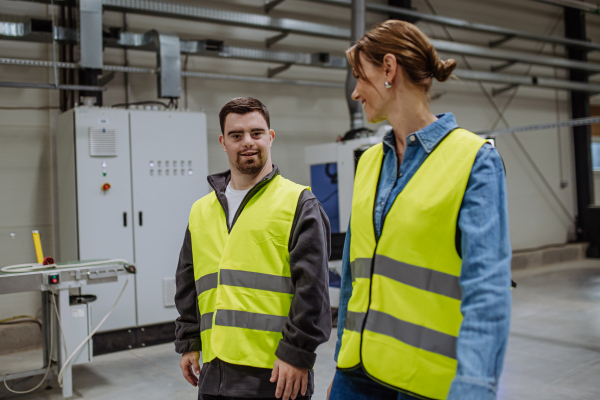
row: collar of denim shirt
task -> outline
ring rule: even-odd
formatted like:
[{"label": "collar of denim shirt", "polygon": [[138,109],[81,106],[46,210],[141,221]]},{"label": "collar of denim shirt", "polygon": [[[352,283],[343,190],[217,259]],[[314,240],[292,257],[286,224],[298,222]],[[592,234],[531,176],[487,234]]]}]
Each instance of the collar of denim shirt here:
[{"label": "collar of denim shirt", "polygon": [[[420,143],[424,149],[429,154],[447,134],[458,127],[455,117],[451,112],[441,114],[435,116],[439,119],[424,128],[407,136],[407,145],[410,146],[416,145]],[[386,133],[383,140],[385,153],[389,150],[395,151],[395,138],[393,130],[392,128],[388,133]],[[415,137],[419,140],[411,140],[411,137]]]}]

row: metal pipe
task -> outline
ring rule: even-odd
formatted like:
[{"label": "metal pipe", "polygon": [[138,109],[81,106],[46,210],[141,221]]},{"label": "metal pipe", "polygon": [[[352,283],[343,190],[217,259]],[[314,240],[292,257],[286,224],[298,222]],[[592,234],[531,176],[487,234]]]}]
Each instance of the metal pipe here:
[{"label": "metal pipe", "polygon": [[[348,105],[350,116],[350,129],[358,129],[363,127],[363,114],[360,102],[352,99],[352,95],[357,83],[352,67],[348,66],[345,88],[346,98]],[[351,40],[350,44],[353,45],[361,39],[365,32],[365,0],[352,0],[351,33]]]},{"label": "metal pipe", "polygon": [[[512,36],[528,40],[552,43],[567,46],[572,46],[591,51],[594,50],[600,50],[600,44],[569,38],[564,38],[533,34],[528,32],[517,30],[504,28],[491,25],[470,22],[465,20],[423,13],[407,9],[382,4],[372,3],[366,3],[366,10],[386,14],[393,13],[418,20],[456,28],[506,36]],[[319,3],[332,5],[336,6],[351,7],[351,0],[304,0]]]},{"label": "metal pipe", "polygon": [[107,88],[99,86],[77,85],[64,85],[44,84],[40,83],[20,82],[6,82],[0,81],[0,87],[21,88],[45,89],[56,90],[64,90],[85,91],[102,92],[107,90]]},{"label": "metal pipe", "polygon": [[309,81],[301,80],[296,80],[272,78],[245,76],[231,75],[196,72],[187,71],[189,72],[182,72],[182,76],[196,78],[220,80],[241,81],[259,83],[282,84],[286,84],[302,86],[306,86],[326,88],[343,88],[345,84],[330,82]]},{"label": "metal pipe", "polygon": [[80,52],[80,62],[83,68],[100,69],[103,64],[102,18],[102,4],[101,0],[79,0],[79,12],[78,35],[80,44],[79,48]]},{"label": "metal pipe", "polygon": [[[128,73],[124,74],[125,97],[125,104],[129,104],[131,100],[131,86]],[[123,13],[123,31],[127,32],[128,28],[128,17],[127,13]],[[125,66],[129,66],[129,55],[126,47],[124,50],[124,62]]]},{"label": "metal pipe", "polygon": [[178,37],[175,33],[152,30],[144,35],[144,42],[152,43],[156,49],[157,65],[158,72],[157,76],[158,98],[179,98],[181,93],[181,58],[180,41]]},{"label": "metal pipe", "polygon": [[[273,18],[265,15],[236,12],[168,2],[151,0],[101,0],[105,10],[164,16],[172,18],[188,19],[283,32],[288,32],[312,36],[346,39],[351,35],[348,29],[298,20],[283,18]],[[575,39],[538,35],[523,31],[505,28],[419,12],[403,8],[374,3],[365,3],[366,10],[386,14],[395,14],[440,25],[510,37],[510,36],[528,40],[545,42],[576,47],[587,50],[600,50],[600,44]],[[352,0],[304,0],[338,6],[351,7]],[[19,0],[47,4],[51,0]],[[55,4],[68,4],[68,0],[55,0]]]},{"label": "metal pipe", "polygon": [[269,30],[283,32],[289,32],[304,35],[342,39],[347,39],[350,35],[349,29],[304,21],[285,18],[275,18],[265,15],[230,11],[163,1],[149,0],[102,0],[103,8],[107,10],[160,16],[174,18],[186,19]]},{"label": "metal pipe", "polygon": [[453,75],[462,80],[507,84],[516,84],[526,86],[531,86],[540,88],[551,89],[569,90],[594,94],[600,93],[600,85],[596,84],[589,84],[544,78],[533,76],[512,75],[478,71],[458,69],[453,72]]},{"label": "metal pipe", "polygon": [[[288,52],[230,46],[224,46],[218,51],[206,48],[206,40],[192,40],[180,39],[181,53],[197,54],[207,56],[257,60],[282,63],[291,63],[301,65],[313,65],[328,68],[347,68],[347,63],[345,57],[330,56],[326,53],[308,53]],[[504,67],[518,62],[530,64],[600,73],[600,64],[567,59],[559,57],[537,55],[515,51],[499,49],[435,39],[430,41],[438,51],[444,53],[463,55],[495,60],[504,60],[508,62]],[[107,37],[104,41],[105,47],[120,48],[135,48],[139,50],[155,51],[156,49],[144,34],[125,32],[121,32],[119,39]],[[48,33],[45,37],[41,32],[29,32],[26,37],[13,34],[16,28],[5,38],[12,40],[24,40],[28,37],[32,41],[51,42],[51,37]],[[68,30],[62,28],[63,40],[68,41],[76,39],[76,35],[71,34]],[[321,61],[319,56],[326,55],[326,61]],[[3,36],[0,30],[0,37]]]},{"label": "metal pipe", "polygon": [[587,118],[581,118],[573,119],[542,124],[538,124],[519,127],[502,129],[498,130],[477,132],[477,135],[484,137],[493,137],[504,134],[524,132],[531,131],[546,130],[563,127],[589,126],[595,124],[600,124],[600,117],[589,117]]},{"label": "metal pipe", "polygon": [[498,49],[492,49],[484,47],[447,41],[441,40],[430,40],[435,49],[440,52],[472,56],[481,58],[503,60],[561,68],[573,69],[595,73],[600,73],[600,64],[547,56],[537,55],[514,51]]},{"label": "metal pipe", "polygon": [[591,13],[600,14],[600,7],[596,4],[584,3],[586,2],[575,0],[532,0],[534,1],[562,7],[568,7],[580,10]]},{"label": "metal pipe", "polygon": [[[568,90],[594,94],[600,93],[600,85],[596,84],[574,82],[533,76],[527,76],[503,74],[481,71],[477,71],[457,69],[453,73],[454,76],[462,80],[467,81],[486,82],[504,84],[516,84],[524,86],[529,86],[546,89],[551,89]],[[345,87],[344,84],[332,82],[303,81],[272,79],[259,77],[245,77],[251,82],[294,84],[294,82],[315,82],[312,86],[323,87]],[[20,59],[0,58],[0,64],[46,67],[53,68],[53,62],[49,61]],[[126,73],[155,74],[156,70],[152,68],[145,68],[139,67],[106,65],[101,68],[105,71],[112,71]],[[222,79],[222,77],[230,77],[230,75],[223,75],[206,73],[186,72],[182,72],[181,76]],[[78,64],[74,63],[57,62],[57,68],[78,69]],[[233,80],[240,80],[238,76],[231,76]]]}]

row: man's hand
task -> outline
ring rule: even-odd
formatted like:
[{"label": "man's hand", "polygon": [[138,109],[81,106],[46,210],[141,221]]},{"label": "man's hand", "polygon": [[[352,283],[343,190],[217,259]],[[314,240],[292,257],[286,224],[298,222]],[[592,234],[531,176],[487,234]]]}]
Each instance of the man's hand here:
[{"label": "man's hand", "polygon": [[270,381],[273,382],[278,382],[276,390],[275,397],[279,398],[283,396],[283,400],[296,399],[299,389],[302,396],[305,396],[307,390],[308,378],[308,370],[304,369],[298,368],[276,358]]},{"label": "man's hand", "polygon": [[182,371],[183,375],[188,382],[194,386],[197,386],[198,382],[198,378],[197,375],[199,375],[201,369],[199,363],[200,352],[196,351],[192,351],[183,353],[180,363],[180,367]]}]

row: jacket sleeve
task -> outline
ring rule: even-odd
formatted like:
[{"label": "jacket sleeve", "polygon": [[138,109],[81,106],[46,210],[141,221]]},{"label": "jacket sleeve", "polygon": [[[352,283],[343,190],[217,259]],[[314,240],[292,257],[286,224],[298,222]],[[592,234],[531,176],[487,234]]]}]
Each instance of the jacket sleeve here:
[{"label": "jacket sleeve", "polygon": [[461,310],[463,318],[457,342],[457,371],[448,396],[447,400],[496,400],[496,393],[505,355],[509,333],[511,302],[511,250],[508,219],[505,177],[502,161],[495,148],[485,144],[479,152],[473,166],[459,215],[458,223],[461,233],[461,250],[463,262],[460,283],[462,294]]},{"label": "jacket sleeve", "polygon": [[191,235],[188,226],[180,254],[176,274],[176,284],[175,305],[180,315],[175,322],[175,351],[180,354],[185,352],[201,350],[199,315],[195,285],[192,248],[191,239]]},{"label": "jacket sleeve", "polygon": [[300,196],[292,230],[289,247],[290,251],[290,269],[295,291],[287,321],[283,329],[283,338],[280,342],[275,354],[281,360],[299,368],[312,369],[316,360],[315,349],[329,339],[332,327],[331,313],[329,297],[329,273],[328,262],[331,250],[330,243],[330,225],[327,216],[315,196],[307,190]]}]

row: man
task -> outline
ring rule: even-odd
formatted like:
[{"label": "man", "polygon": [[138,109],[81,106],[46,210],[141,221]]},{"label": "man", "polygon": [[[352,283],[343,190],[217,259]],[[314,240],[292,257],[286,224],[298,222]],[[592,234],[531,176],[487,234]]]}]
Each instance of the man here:
[{"label": "man", "polygon": [[[269,112],[261,102],[251,97],[233,99],[224,106],[219,114],[222,133],[218,139],[228,157],[230,171],[209,176],[208,180],[214,191],[196,202],[192,208],[176,274],[177,288],[175,302],[180,315],[176,322],[176,351],[182,354],[180,365],[184,376],[192,385],[199,386],[199,400],[250,398],[309,399],[314,390],[314,367],[317,346],[328,340],[332,328],[328,292],[328,261],[330,250],[330,228],[328,218],[311,191],[282,177],[271,161],[271,147],[276,133],[270,129]],[[198,366],[201,349],[204,367]]]}]

